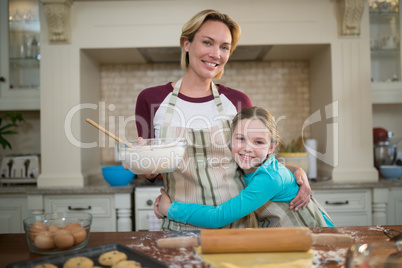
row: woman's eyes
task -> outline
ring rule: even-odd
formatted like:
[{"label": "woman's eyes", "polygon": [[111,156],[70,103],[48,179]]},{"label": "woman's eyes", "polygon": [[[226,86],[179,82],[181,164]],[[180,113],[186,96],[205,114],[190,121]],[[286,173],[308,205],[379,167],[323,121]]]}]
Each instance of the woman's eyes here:
[{"label": "woman's eyes", "polygon": [[[204,43],[202,44],[205,44],[209,46],[213,45],[212,44],[212,42],[208,40],[206,40],[202,42]],[[226,46],[221,46],[221,49],[228,50],[230,50],[229,46],[224,45]]]}]

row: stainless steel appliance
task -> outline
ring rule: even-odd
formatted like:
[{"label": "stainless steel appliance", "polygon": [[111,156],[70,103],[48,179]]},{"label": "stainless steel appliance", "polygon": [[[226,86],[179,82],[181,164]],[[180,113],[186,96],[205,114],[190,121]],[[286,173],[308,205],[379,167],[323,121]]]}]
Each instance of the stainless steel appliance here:
[{"label": "stainless steel appliance", "polygon": [[10,155],[2,158],[1,164],[0,175],[0,181],[2,184],[5,183],[15,184],[16,183],[36,183],[38,177],[40,173],[40,159],[39,155]]}]

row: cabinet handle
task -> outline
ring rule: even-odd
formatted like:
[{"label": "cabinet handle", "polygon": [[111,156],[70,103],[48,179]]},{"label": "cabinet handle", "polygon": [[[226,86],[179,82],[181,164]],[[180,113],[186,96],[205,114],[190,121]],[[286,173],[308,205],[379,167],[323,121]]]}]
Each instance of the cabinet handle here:
[{"label": "cabinet handle", "polygon": [[153,205],[153,201],[151,200],[147,200],[146,204],[149,206]]},{"label": "cabinet handle", "polygon": [[343,202],[342,201],[332,202],[326,201],[325,204],[328,205],[335,205],[337,206],[342,205],[346,205],[350,202],[347,200]]},{"label": "cabinet handle", "polygon": [[78,211],[87,210],[91,210],[91,206],[86,207],[88,208],[80,207],[74,207],[68,206],[68,210]]},{"label": "cabinet handle", "polygon": [[0,82],[5,82],[7,80],[3,77],[0,77]]}]

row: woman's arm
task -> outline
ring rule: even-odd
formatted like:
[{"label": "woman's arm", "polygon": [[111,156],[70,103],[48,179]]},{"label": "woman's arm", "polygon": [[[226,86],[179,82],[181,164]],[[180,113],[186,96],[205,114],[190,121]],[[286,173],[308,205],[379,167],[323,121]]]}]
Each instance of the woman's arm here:
[{"label": "woman's arm", "polygon": [[167,215],[168,218],[176,221],[201,227],[210,228],[219,228],[231,223],[243,217],[256,210],[274,197],[277,193],[281,191],[281,180],[274,175],[270,177],[266,174],[263,176],[256,176],[250,184],[237,196],[232,198],[218,206],[212,206],[197,204],[173,202],[169,207],[169,202],[162,201],[163,197],[159,200],[159,213]]},{"label": "woman's arm", "polygon": [[290,209],[294,209],[296,211],[300,209],[300,208],[304,209],[308,204],[310,201],[311,193],[311,189],[309,184],[307,175],[303,169],[299,167],[291,166],[286,166],[293,174],[299,187],[299,189],[298,193],[294,199],[290,202]]}]

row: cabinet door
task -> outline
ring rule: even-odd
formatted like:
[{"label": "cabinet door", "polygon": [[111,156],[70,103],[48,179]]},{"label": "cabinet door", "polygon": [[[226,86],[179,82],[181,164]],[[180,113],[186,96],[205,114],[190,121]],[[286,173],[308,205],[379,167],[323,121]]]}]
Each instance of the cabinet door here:
[{"label": "cabinet door", "polygon": [[116,213],[114,207],[114,199],[113,195],[50,195],[44,197],[45,207],[45,213],[56,212],[83,211],[83,212],[92,213],[93,219],[91,227],[91,231],[99,232],[108,231],[112,232],[116,231]]},{"label": "cabinet door", "polygon": [[363,190],[317,190],[313,192],[313,195],[330,215],[334,222],[335,226],[353,226],[372,225],[371,193],[371,190],[367,189]]},{"label": "cabinet door", "polygon": [[402,225],[402,188],[392,188],[390,191],[388,209],[388,214],[387,212],[388,218],[388,224],[393,225]]},{"label": "cabinet door", "polygon": [[24,233],[23,224],[23,220],[28,217],[27,200],[26,196],[1,195],[0,198],[0,233]]},{"label": "cabinet door", "polygon": [[[134,202],[135,206],[135,231],[143,231],[154,230],[159,229],[157,225],[161,223],[161,220],[156,219],[154,215],[153,208],[155,199],[160,195],[160,187],[151,187],[147,188],[145,187],[143,188],[137,188],[135,192],[135,198]],[[152,226],[149,225],[152,224]]]},{"label": "cabinet door", "polygon": [[40,4],[39,0],[28,0],[24,1],[12,0],[0,1],[0,88],[0,110],[39,110],[40,89],[40,53],[39,49],[40,43]]}]

